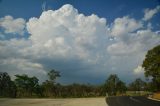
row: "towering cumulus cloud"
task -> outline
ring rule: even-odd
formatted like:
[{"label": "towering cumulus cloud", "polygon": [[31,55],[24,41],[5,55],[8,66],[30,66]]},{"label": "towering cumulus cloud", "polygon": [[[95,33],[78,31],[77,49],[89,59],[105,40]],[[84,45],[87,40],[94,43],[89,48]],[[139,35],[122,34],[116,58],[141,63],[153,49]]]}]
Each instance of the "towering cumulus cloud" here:
[{"label": "towering cumulus cloud", "polygon": [[[147,28],[143,25],[143,20],[137,20],[128,16],[121,17],[116,18],[114,22],[110,26],[105,18],[101,18],[94,14],[87,16],[83,14],[78,12],[72,5],[67,4],[56,10],[51,10],[45,11],[38,17],[34,17],[30,18],[28,22],[25,23],[24,19],[19,18],[15,20],[13,17],[9,16],[0,19],[0,27],[3,27],[1,34],[5,35],[6,38],[0,39],[0,71],[6,71],[10,74],[13,75],[17,73],[21,74],[26,73],[30,75],[34,75],[38,76],[41,80],[46,79],[46,74],[49,70],[53,68],[58,70],[62,72],[62,77],[60,81],[64,83],[81,82],[94,82],[103,81],[108,74],[115,73],[122,77],[128,75],[131,79],[135,76],[134,72],[139,73],[138,69],[134,69],[141,64],[147,51],[148,50],[157,45],[160,44],[160,34],[151,30]],[[26,31],[30,34],[21,38],[11,38],[9,39],[6,37],[8,33],[24,34],[22,33]],[[112,37],[116,39],[110,40],[109,38]]]},{"label": "towering cumulus cloud", "polygon": [[27,24],[27,27],[28,31],[31,35],[30,39],[32,40],[34,46],[39,48],[37,52],[40,52],[41,50],[45,51],[48,55],[49,56],[64,56],[65,58],[75,56],[78,58],[87,58],[88,54],[89,53],[91,49],[97,49],[99,45],[97,44],[101,42],[101,41],[97,39],[102,39],[106,37],[107,29],[106,25],[106,21],[104,18],[100,18],[94,14],[90,16],[84,16],[83,14],[79,14],[77,10],[71,5],[67,4],[62,7],[58,10],[52,11],[54,10],[49,10],[42,13],[42,15],[38,18],[31,18]]}]

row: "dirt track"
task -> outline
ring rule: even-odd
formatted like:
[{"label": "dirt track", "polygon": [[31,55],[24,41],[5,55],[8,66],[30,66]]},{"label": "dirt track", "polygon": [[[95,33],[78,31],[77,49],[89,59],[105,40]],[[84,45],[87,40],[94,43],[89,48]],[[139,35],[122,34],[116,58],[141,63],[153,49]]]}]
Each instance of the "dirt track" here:
[{"label": "dirt track", "polygon": [[76,99],[74,98],[72,99],[0,99],[0,106],[107,106],[106,101],[105,103],[105,98],[76,98]]}]

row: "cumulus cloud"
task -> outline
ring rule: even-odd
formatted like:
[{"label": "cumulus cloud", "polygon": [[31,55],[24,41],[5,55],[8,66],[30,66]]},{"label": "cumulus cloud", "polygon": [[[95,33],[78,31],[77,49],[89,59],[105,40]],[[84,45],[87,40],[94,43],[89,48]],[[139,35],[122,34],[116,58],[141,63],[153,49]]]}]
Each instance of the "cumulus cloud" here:
[{"label": "cumulus cloud", "polygon": [[[53,68],[59,69],[62,73],[66,73],[65,70],[69,71],[70,75],[68,76],[75,76],[70,73],[77,73],[76,76],[80,76],[85,72],[93,69],[89,68],[93,65],[97,64],[98,60],[103,57],[99,56],[101,52],[101,48],[105,48],[105,44],[107,37],[107,32],[108,30],[106,24],[106,19],[97,17],[99,16],[93,14],[89,16],[86,16],[77,12],[79,11],[69,4],[63,6],[59,9],[54,11],[52,10],[44,11],[39,18],[34,17],[29,19],[26,26],[29,34],[32,35],[27,39],[13,39],[1,41],[0,49],[2,50],[0,57],[2,58],[1,63],[6,66],[2,60],[3,59],[8,58],[5,63],[12,64],[15,66],[17,62],[22,63],[16,67],[20,67],[24,69],[17,68],[14,70],[22,71],[26,70],[30,70],[34,73],[37,73],[35,69],[36,67],[31,66],[31,64],[35,64],[40,66],[44,66],[39,70],[44,70],[48,71],[48,67]],[[76,63],[79,65],[76,67],[72,67]],[[15,62],[8,61],[13,58]],[[94,71],[89,73],[95,73]],[[29,66],[32,68],[27,68]],[[14,69],[13,67],[9,69]]]},{"label": "cumulus cloud", "polygon": [[[123,77],[131,73],[129,71],[130,69],[132,73],[132,70],[136,67],[142,62],[147,51],[148,50],[157,45],[160,44],[160,34],[156,32],[152,31],[152,28],[145,28],[141,21],[130,17],[126,16],[120,18],[116,18],[112,24],[108,25],[106,18],[101,18],[94,14],[87,16],[83,14],[78,12],[72,5],[67,4],[56,10],[51,10],[45,11],[38,17],[34,17],[30,18],[26,25],[24,19],[13,19],[10,15],[9,18],[1,18],[1,23],[7,20],[13,21],[14,24],[18,22],[14,20],[21,20],[22,29],[18,27],[19,30],[12,29],[15,24],[9,25],[10,24],[4,25],[0,24],[4,29],[6,33],[3,33],[2,37],[7,33],[19,34],[22,33],[25,26],[30,36],[18,39],[14,38],[8,40],[6,39],[0,39],[0,71],[6,71],[13,75],[19,73],[27,73],[30,75],[35,75],[40,77],[38,78],[43,78],[47,72],[52,68],[54,68],[61,72],[63,77],[62,77],[61,81],[66,83],[76,81],[78,82],[86,80],[93,81],[93,82],[97,79],[105,78],[109,74],[114,73],[118,74]],[[134,76],[130,75],[132,77]]]},{"label": "cumulus cloud", "polygon": [[41,48],[38,50],[44,50],[48,53],[47,54],[51,56],[58,55],[67,57],[68,56],[76,56],[80,58],[86,58],[91,49],[97,49],[99,45],[97,44],[103,41],[99,40],[99,39],[103,39],[102,40],[106,37],[107,30],[106,23],[106,19],[102,18],[100,18],[94,14],[90,16],[86,16],[78,13],[77,9],[73,8],[73,6],[67,4],[62,7],[58,10],[52,11],[54,10],[50,10],[43,12],[39,19],[34,17],[32,18],[27,23],[27,29],[28,31],[31,35],[30,39],[33,43],[33,46]]},{"label": "cumulus cloud", "polygon": [[156,13],[160,12],[160,6],[159,4],[156,8],[152,9],[145,9],[144,12],[145,13],[143,19],[145,21],[147,21],[151,19]]},{"label": "cumulus cloud", "polygon": [[19,74],[27,74],[31,76],[37,76],[40,80],[41,81],[45,79],[46,71],[43,66],[43,65],[31,59],[33,57],[29,57],[27,54],[28,50],[26,53],[27,48],[31,46],[31,42],[29,40],[21,39],[12,39],[10,40],[0,40],[0,71],[3,72],[8,72],[12,77],[14,80],[14,75]]},{"label": "cumulus cloud", "polygon": [[140,28],[142,28],[142,26],[143,26],[141,22],[137,21],[133,18],[130,18],[129,16],[125,16],[121,18],[116,18],[111,29],[111,33],[113,36],[120,37],[126,35],[128,33],[134,32],[135,31]]},{"label": "cumulus cloud", "polygon": [[0,27],[3,28],[5,33],[19,34],[22,35],[24,34],[25,22],[26,21],[22,18],[19,18],[15,19],[11,16],[4,16],[6,17],[0,18]]},{"label": "cumulus cloud", "polygon": [[148,29],[144,30],[139,30],[135,33],[133,33],[125,35],[126,36],[129,38],[126,40],[120,40],[115,43],[114,43],[110,45],[109,45],[107,49],[109,53],[113,55],[113,54],[116,55],[122,55],[126,54],[124,55],[134,54],[138,53],[145,52],[157,45],[160,44],[160,34],[159,34]]},{"label": "cumulus cloud", "polygon": [[[150,49],[151,48],[159,44],[160,44],[160,37],[159,33],[153,32],[152,29],[153,28],[151,24],[152,23],[148,23],[147,27],[145,28],[141,20],[137,20],[128,16],[125,16],[121,18],[116,18],[112,25],[112,27],[110,29],[111,36],[115,37],[116,39],[114,43],[109,45],[108,44],[107,50],[110,54],[115,55],[133,55],[137,53],[143,53]],[[156,8],[158,9],[159,7],[157,6]]]},{"label": "cumulus cloud", "polygon": [[144,72],[144,68],[143,70],[142,66],[139,66],[133,70],[134,74],[139,75],[139,74],[143,74]]},{"label": "cumulus cloud", "polygon": [[8,72],[11,76],[13,80],[16,77],[13,75],[20,74],[26,74],[30,76],[37,76],[40,80],[41,81],[45,80],[47,78],[45,78],[47,74],[46,75],[46,71],[41,64],[34,62],[27,60],[29,59],[17,58],[10,58],[6,59],[1,59],[0,64],[1,62],[0,67],[1,67],[0,71],[4,72],[2,71]]}]

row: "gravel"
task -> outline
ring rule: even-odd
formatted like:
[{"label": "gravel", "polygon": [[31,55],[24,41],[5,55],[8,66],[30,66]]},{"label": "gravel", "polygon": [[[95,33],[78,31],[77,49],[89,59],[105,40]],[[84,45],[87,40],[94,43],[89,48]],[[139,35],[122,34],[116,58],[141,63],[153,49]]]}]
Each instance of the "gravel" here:
[{"label": "gravel", "polygon": [[69,99],[0,99],[0,106],[109,106],[106,103],[105,98],[73,98]]}]

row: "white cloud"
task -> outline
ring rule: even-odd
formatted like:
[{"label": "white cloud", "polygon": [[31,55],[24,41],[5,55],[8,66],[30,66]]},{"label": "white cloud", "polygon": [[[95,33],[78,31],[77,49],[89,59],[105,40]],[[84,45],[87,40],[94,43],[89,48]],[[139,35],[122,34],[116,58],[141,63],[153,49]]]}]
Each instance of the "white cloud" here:
[{"label": "white cloud", "polygon": [[141,22],[137,21],[133,18],[127,17],[129,16],[125,16],[121,18],[116,18],[111,29],[111,33],[113,36],[120,37],[126,35],[128,33],[134,32],[135,31],[140,28],[142,28],[142,26],[143,26]]},{"label": "white cloud", "polygon": [[143,19],[145,21],[147,21],[151,19],[154,15],[160,11],[160,6],[159,4],[156,8],[152,9],[145,9],[144,14],[145,12]]},{"label": "white cloud", "polygon": [[14,75],[19,74],[26,74],[30,76],[36,76],[41,80],[39,81],[43,81],[44,80],[46,75],[46,71],[41,64],[27,60],[28,59],[18,58],[10,58],[6,59],[1,59],[0,62],[1,63],[0,66],[1,67],[0,71],[4,72],[2,71],[4,71],[9,73],[12,77],[13,80],[15,78]]},{"label": "white cloud", "polygon": [[95,15],[86,16],[82,14],[79,14],[77,10],[71,5],[67,4],[68,5],[65,5],[59,9],[54,11],[50,10],[43,12],[40,18],[31,18],[27,24],[27,29],[28,31],[31,35],[30,39],[33,43],[33,47],[39,47],[38,51],[44,50],[48,53],[47,54],[53,57],[54,55],[59,56],[64,56],[66,57],[70,55],[74,56],[78,56],[80,58],[86,58],[86,57],[92,48],[96,49],[98,45],[99,42],[103,42],[99,40],[102,39],[102,40],[106,37],[107,29],[106,24],[106,20]]},{"label": "white cloud", "polygon": [[[63,75],[64,81],[67,81],[67,77],[73,80],[76,77],[81,77],[81,80],[84,80],[84,76],[89,77],[97,77],[98,75],[105,76],[111,73],[117,73],[121,76],[129,75],[128,70],[132,70],[143,61],[145,55],[148,50],[157,45],[160,44],[160,33],[152,31],[149,24],[147,29],[144,27],[141,21],[125,16],[121,18],[116,18],[110,27],[107,23],[105,18],[101,18],[94,14],[87,16],[81,13],[71,5],[68,4],[63,6],[57,10],[52,10],[44,11],[38,18],[36,17],[30,18],[26,26],[28,32],[31,36],[19,39],[15,38],[8,39],[0,39],[0,71],[5,70],[13,75],[18,73],[21,74],[25,73],[32,74],[37,76],[44,77],[45,72],[49,71],[52,68],[58,69]],[[16,33],[20,31],[13,30],[9,33]],[[18,19],[12,19],[13,21]],[[4,28],[6,31],[9,30]]]},{"label": "white cloud", "polygon": [[[153,47],[159,43],[160,39],[156,33],[148,29],[142,30],[143,26],[142,22],[129,17],[130,16],[125,16],[121,18],[116,18],[110,29],[106,24],[106,19],[100,18],[96,15],[86,16],[77,12],[79,11],[75,9],[70,5],[66,5],[61,8],[57,10],[53,11],[51,10],[43,12],[40,18],[31,18],[27,24],[27,28],[30,34],[31,34],[30,39],[33,43],[32,53],[36,54],[35,57],[41,58],[45,56],[44,58],[50,58],[54,59],[54,57],[68,60],[77,59],[83,63],[82,68],[84,64],[89,65],[86,67],[94,67],[90,64],[94,64],[97,67],[101,68],[104,71],[98,71],[98,73],[105,73],[106,69],[111,70],[112,63],[110,63],[110,58],[114,56],[127,56],[132,55],[132,57],[125,58],[127,62],[127,59],[131,70],[141,62],[145,55],[146,51]],[[119,58],[118,63],[117,61],[118,66],[112,65],[116,69],[120,69],[127,72],[126,64],[122,64],[123,58]],[[106,39],[110,36],[116,37],[113,42],[109,42],[109,39]],[[95,69],[89,73],[95,74]],[[115,74],[116,72],[118,70],[115,70]],[[107,47],[107,52],[106,50]]]},{"label": "white cloud", "polygon": [[[66,74],[71,73],[84,73],[80,71],[88,71],[93,64],[97,64],[97,62],[100,58],[99,56],[104,49],[106,48],[105,44],[107,37],[107,33],[108,29],[106,25],[106,19],[100,18],[96,15],[93,14],[89,16],[85,16],[84,14],[80,14],[72,5],[67,4],[57,10],[52,10],[44,11],[39,18],[34,17],[29,19],[26,26],[28,31],[31,36],[26,39],[13,39],[0,41],[0,51],[1,64],[4,68],[0,70],[1,71],[6,68],[9,73],[14,73],[20,72],[19,74],[23,73],[27,73],[27,69],[29,73],[38,74],[38,72],[42,74],[44,70],[47,72],[49,68],[63,69],[59,71],[66,72],[63,70],[68,70],[70,71]],[[77,67],[72,67],[74,63]],[[4,59],[7,62],[4,65]],[[95,73],[90,72],[91,75]],[[34,67],[36,66],[42,66],[40,67]],[[80,77],[80,74],[76,75]],[[9,63],[8,68],[6,67]],[[43,70],[39,71],[36,70]],[[79,72],[72,72],[77,71]]]},{"label": "white cloud", "polygon": [[138,48],[140,45],[138,42],[134,44],[128,44],[124,42],[120,41],[120,42],[115,43],[109,46],[108,47],[107,49],[110,54],[115,55],[124,55],[135,54],[138,50]]},{"label": "white cloud", "polygon": [[23,35],[24,33],[25,24],[25,20],[23,18],[19,18],[15,19],[11,16],[5,16],[4,18],[0,18],[0,27],[3,28],[4,28],[4,32],[7,33],[18,34]]},{"label": "white cloud", "polygon": [[144,69],[140,66],[139,66],[133,70],[134,74],[139,75],[139,74],[143,74],[144,73]]},{"label": "white cloud", "polygon": [[147,30],[138,30],[137,32],[133,33],[131,33],[126,35],[124,35],[128,37],[128,39],[122,40],[120,40],[110,45],[109,45],[107,49],[110,54],[115,55],[128,55],[132,54],[137,55],[137,53],[140,53],[145,52],[157,45],[160,44],[160,34],[156,33],[157,32],[153,32],[149,29],[145,29]]}]

